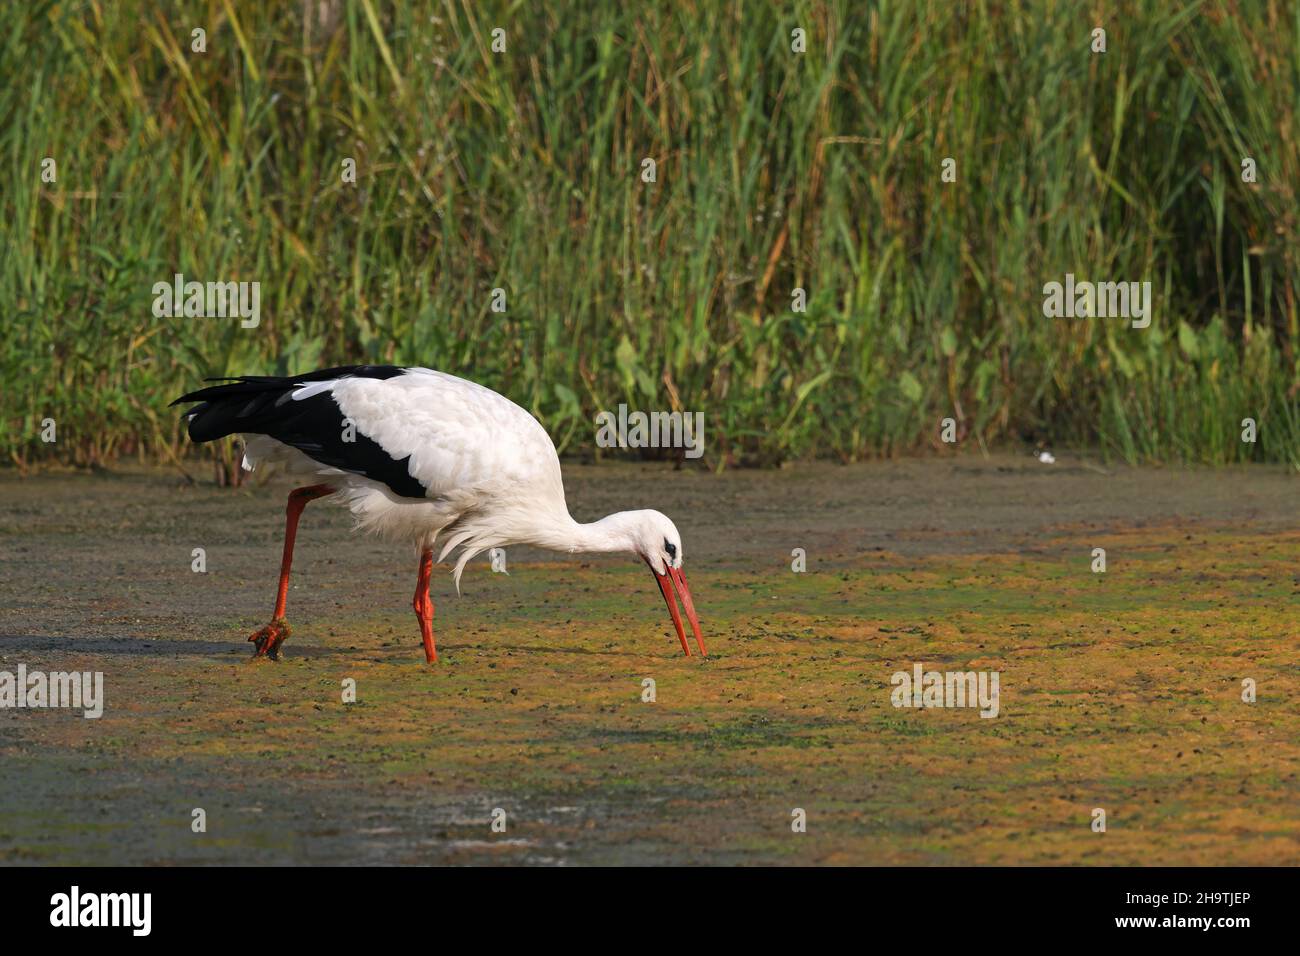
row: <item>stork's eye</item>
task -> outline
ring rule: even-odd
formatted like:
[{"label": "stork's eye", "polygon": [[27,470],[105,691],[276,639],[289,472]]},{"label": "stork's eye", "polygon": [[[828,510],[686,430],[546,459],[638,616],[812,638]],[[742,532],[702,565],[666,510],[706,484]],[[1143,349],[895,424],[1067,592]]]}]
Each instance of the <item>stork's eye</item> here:
[{"label": "stork's eye", "polygon": [[664,543],[664,547],[666,552],[670,558],[675,559],[677,552],[676,546],[665,538]]}]

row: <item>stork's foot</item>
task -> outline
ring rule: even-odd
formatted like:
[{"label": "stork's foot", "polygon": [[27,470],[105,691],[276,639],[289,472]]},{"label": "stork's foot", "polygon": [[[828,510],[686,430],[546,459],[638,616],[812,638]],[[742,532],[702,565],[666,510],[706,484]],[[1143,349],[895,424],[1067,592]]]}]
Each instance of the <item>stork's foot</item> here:
[{"label": "stork's foot", "polygon": [[248,641],[255,643],[254,658],[267,657],[273,660],[279,660],[279,650],[284,641],[290,636],[290,628],[285,618],[277,618],[248,637]]}]

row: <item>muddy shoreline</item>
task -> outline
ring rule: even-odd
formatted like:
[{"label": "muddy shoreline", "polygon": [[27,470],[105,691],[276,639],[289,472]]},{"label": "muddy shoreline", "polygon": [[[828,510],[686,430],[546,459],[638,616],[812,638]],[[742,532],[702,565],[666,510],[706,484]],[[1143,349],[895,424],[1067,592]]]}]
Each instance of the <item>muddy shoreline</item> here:
[{"label": "muddy shoreline", "polygon": [[[1300,727],[1295,716],[1300,482],[1281,468],[1129,470],[1066,457],[1049,467],[1029,458],[926,460],[707,475],[659,465],[565,466],[570,509],[583,521],[626,507],[658,507],[678,523],[712,655],[682,659],[643,569],[615,556],[588,559],[511,549],[506,576],[475,560],[457,599],[447,574],[434,573],[440,665],[425,668],[410,608],[414,558],[377,540],[350,536],[348,514],[314,505],[304,517],[288,614],[295,629],[282,664],[248,664],[245,635],[266,620],[278,566],[284,483],[230,491],[185,485],[173,472],[128,469],[106,476],[0,474],[0,665],[103,671],[109,700],[102,720],[62,712],[0,710],[0,863],[1097,863],[1300,863]],[[1000,717],[899,711],[889,705],[889,673],[914,661],[1000,669],[1007,698]],[[1104,845],[1089,839],[1088,811],[1106,804],[1115,823]],[[791,839],[790,807],[809,808],[809,833]],[[1104,577],[1089,572],[1089,554],[1100,545],[1112,562]],[[1259,681],[1259,703],[1240,703],[1242,676]],[[340,702],[342,680],[357,681],[358,703]],[[193,808],[207,811],[208,832],[190,831]],[[503,835],[487,825],[498,807],[511,822]],[[657,680],[658,701],[641,701],[644,677]],[[807,573],[791,572],[793,549],[807,552]],[[191,570],[193,548],[205,551],[206,573]]]}]

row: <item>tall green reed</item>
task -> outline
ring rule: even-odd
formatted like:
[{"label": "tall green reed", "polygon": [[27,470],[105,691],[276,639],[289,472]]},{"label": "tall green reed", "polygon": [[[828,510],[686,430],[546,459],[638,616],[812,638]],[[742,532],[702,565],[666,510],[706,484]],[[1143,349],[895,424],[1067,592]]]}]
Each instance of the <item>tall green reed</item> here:
[{"label": "tall green reed", "polygon": [[[302,371],[321,364],[366,361],[432,365],[497,387],[542,418],[565,452],[593,453],[593,413],[619,404],[705,411],[710,463],[764,463],[811,454],[845,460],[936,447],[940,419],[955,417],[967,442],[985,446],[1027,440],[1087,446],[1127,460],[1300,462],[1296,293],[1300,13],[1284,2],[1114,2],[1106,15],[1107,53],[1090,52],[1093,18],[1074,3],[1032,2],[558,4],[343,2],[165,4],[129,1],[6,5],[0,15],[0,152],[5,178],[0,296],[5,304],[0,451],[20,466],[54,457],[93,465],[123,454],[174,455],[183,445],[170,399],[206,375]],[[1069,272],[1093,280],[1151,280],[1156,321],[1141,332],[1117,320],[1044,318],[1043,285]],[[232,320],[154,318],[151,287],[177,271],[189,278],[261,281],[263,323],[250,331]],[[59,421],[59,444],[40,442],[40,421]],[[1259,421],[1258,443],[1240,442],[1242,418]],[[58,183],[40,182],[42,158],[58,161]],[[1257,160],[1259,183],[1241,182],[1243,157]],[[193,28],[207,30],[207,53],[190,51]],[[793,29],[807,31],[807,53],[791,52]],[[807,312],[791,311],[793,289],[807,290]],[[356,159],[357,184],[340,179],[344,159]],[[494,28],[505,29],[506,53],[492,52]],[[507,312],[490,309],[496,288],[505,289]],[[955,160],[956,182],[941,181],[944,160]],[[641,180],[644,159],[656,161],[655,182]]]}]

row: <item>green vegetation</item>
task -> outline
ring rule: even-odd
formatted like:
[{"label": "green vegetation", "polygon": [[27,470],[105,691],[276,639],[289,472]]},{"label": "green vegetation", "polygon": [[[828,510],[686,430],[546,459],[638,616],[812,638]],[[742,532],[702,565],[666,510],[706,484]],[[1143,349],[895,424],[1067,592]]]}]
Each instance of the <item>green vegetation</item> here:
[{"label": "green vegetation", "polygon": [[[1109,3],[1106,53],[1091,52],[1092,12],[1061,2],[552,3],[454,2],[33,2],[0,8],[0,137],[3,333],[0,455],[22,466],[56,457],[91,465],[124,453],[167,456],[183,447],[170,399],[205,375],[301,371],[322,364],[364,361],[427,364],[500,388],[542,418],[564,451],[590,450],[595,410],[617,406],[704,410],[712,465],[818,454],[846,460],[931,447],[943,416],[957,418],[965,446],[1034,439],[1089,446],[1129,460],[1300,462],[1300,224],[1294,190],[1300,179],[1300,7],[1285,0]],[[1045,319],[1042,286],[1069,273],[1095,281],[1152,281],[1156,320],[1142,332],[1120,319]],[[154,318],[152,286],[178,272],[193,280],[261,282],[261,325],[245,330],[235,318]],[[57,445],[39,441],[44,416],[59,421]],[[1258,443],[1240,441],[1242,418],[1259,421]],[[793,288],[808,290],[807,314],[791,311]],[[807,30],[807,53],[790,52],[794,28]],[[506,289],[507,312],[491,311],[491,289]],[[1243,157],[1256,160],[1258,183],[1242,182]],[[357,184],[340,181],[345,158],[357,160]],[[43,158],[57,160],[57,182],[41,182]],[[190,51],[195,27],[206,29],[206,53]],[[504,28],[507,52],[491,52],[493,28]],[[956,160],[956,182],[941,182],[941,163]],[[642,182],[643,159],[656,160],[656,182]]]}]

